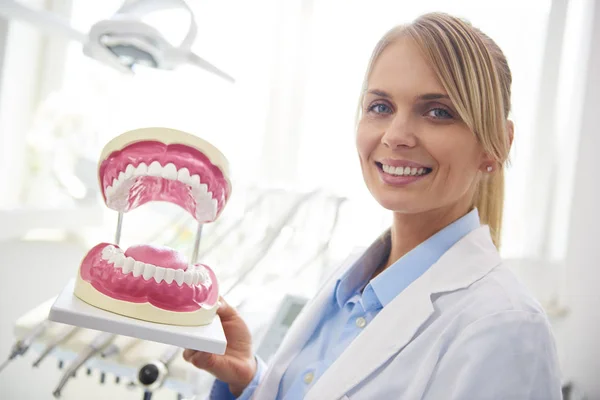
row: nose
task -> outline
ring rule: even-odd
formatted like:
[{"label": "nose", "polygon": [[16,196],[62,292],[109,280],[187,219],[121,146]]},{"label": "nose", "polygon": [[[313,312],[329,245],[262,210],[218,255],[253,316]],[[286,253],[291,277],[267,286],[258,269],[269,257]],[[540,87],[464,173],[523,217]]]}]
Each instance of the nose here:
[{"label": "nose", "polygon": [[414,127],[411,122],[410,116],[397,113],[385,131],[381,139],[381,143],[388,148],[393,149],[404,147],[409,147],[407,148],[415,147],[417,143],[417,138],[414,131]]}]

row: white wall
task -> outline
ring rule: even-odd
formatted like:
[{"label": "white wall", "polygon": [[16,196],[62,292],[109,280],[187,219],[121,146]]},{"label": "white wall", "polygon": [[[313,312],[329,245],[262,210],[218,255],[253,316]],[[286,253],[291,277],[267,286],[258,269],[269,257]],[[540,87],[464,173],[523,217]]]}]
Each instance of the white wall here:
[{"label": "white wall", "polygon": [[600,266],[597,252],[600,247],[600,178],[598,177],[600,144],[600,4],[593,1],[593,24],[590,56],[588,60],[580,121],[580,135],[575,179],[570,220],[564,282],[564,300],[570,311],[564,320],[557,322],[555,326],[557,339],[560,349],[564,374],[586,393],[589,399],[600,399]]}]

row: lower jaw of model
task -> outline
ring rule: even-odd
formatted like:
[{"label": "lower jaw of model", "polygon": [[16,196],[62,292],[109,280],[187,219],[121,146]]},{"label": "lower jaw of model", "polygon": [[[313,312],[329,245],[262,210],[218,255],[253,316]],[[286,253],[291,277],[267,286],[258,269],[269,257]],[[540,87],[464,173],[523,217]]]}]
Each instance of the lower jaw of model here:
[{"label": "lower jaw of model", "polygon": [[215,274],[209,267],[201,264],[191,265],[176,251],[168,248],[145,245],[133,246],[125,251],[114,245],[102,243],[90,250],[82,262],[75,284],[75,296],[94,306],[118,314],[146,321],[174,325],[193,326],[209,324],[215,316],[218,302],[218,286]]},{"label": "lower jaw of model", "polygon": [[[218,217],[228,199],[231,187],[227,175],[226,159],[211,145],[188,134],[172,130],[150,128],[146,130],[129,132],[116,138],[106,146],[99,167],[99,177],[103,196],[107,206],[123,214],[149,201],[164,201],[177,204],[190,213],[199,223],[212,222]],[[201,264],[191,264],[178,252],[170,248],[145,245],[132,246],[125,251],[116,245],[101,243],[90,250],[81,263],[76,280],[74,294],[86,303],[101,309],[140,320],[172,325],[191,326],[205,325],[211,323],[218,307],[219,288],[215,274],[208,266]]]}]

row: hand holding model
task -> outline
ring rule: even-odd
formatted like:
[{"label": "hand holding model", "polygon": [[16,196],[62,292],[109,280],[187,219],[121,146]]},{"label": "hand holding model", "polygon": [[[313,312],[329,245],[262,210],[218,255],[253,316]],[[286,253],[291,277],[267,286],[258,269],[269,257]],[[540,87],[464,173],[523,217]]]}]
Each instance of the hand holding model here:
[{"label": "hand holding model", "polygon": [[217,313],[221,320],[227,341],[227,347],[224,355],[220,355],[187,349],[183,354],[183,358],[195,366],[210,373],[223,382],[227,383],[232,394],[238,397],[252,380],[255,374],[257,367],[256,361],[252,351],[252,340],[250,331],[238,312],[220,297]]}]

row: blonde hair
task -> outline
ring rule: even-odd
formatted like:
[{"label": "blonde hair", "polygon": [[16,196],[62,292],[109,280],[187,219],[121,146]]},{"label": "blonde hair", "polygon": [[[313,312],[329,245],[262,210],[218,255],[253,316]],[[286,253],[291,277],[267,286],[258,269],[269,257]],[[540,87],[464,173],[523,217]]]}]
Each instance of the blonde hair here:
[{"label": "blonde hair", "polygon": [[405,36],[411,38],[419,47],[445,89],[460,117],[472,131],[485,151],[498,165],[494,172],[480,181],[476,190],[473,205],[478,208],[482,223],[489,226],[496,247],[500,247],[504,194],[504,166],[508,159],[510,144],[508,132],[508,115],[510,111],[511,84],[512,80],[511,73],[504,54],[494,41],[464,20],[442,13],[430,13],[421,16],[410,24],[398,26],[387,32],[380,40],[373,51],[363,83],[360,102],[362,105],[363,98],[373,66],[385,48],[399,38]]}]

